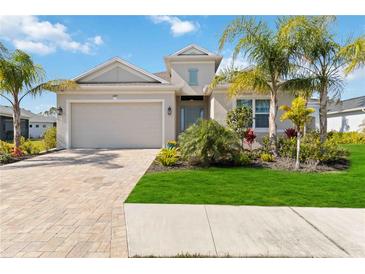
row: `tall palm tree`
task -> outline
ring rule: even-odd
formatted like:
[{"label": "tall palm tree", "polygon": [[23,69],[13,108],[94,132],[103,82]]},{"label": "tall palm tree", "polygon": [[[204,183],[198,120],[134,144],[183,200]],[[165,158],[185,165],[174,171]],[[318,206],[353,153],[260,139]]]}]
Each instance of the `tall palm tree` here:
[{"label": "tall palm tree", "polygon": [[29,55],[19,49],[9,54],[3,45],[1,45],[2,53],[0,56],[0,96],[7,100],[11,105],[13,109],[14,141],[14,147],[19,148],[21,135],[20,124],[20,104],[24,97],[30,94],[34,96],[39,95],[45,90],[53,91],[62,90],[69,88],[75,88],[76,84],[72,81],[68,80],[54,80],[43,82],[45,75],[43,68],[39,65],[34,63]]},{"label": "tall palm tree", "polygon": [[306,78],[296,74],[296,69],[292,62],[293,47],[285,36],[281,36],[279,31],[281,27],[279,20],[276,30],[272,30],[262,21],[257,22],[254,18],[240,17],[233,21],[227,26],[220,39],[219,44],[219,49],[222,50],[228,41],[231,43],[236,42],[233,53],[233,61],[241,54],[253,65],[242,70],[231,68],[224,70],[221,74],[216,76],[212,82],[211,89],[223,82],[230,83],[228,90],[229,95],[233,96],[239,94],[252,92],[259,93],[265,93],[270,95],[269,130],[269,135],[272,149],[275,154],[277,151],[277,127],[276,120],[278,108],[278,93],[288,90],[306,90],[311,88],[310,83]]},{"label": "tall palm tree", "polygon": [[335,36],[330,30],[332,25],[336,19],[334,16],[293,16],[282,21],[281,36],[292,42],[293,46],[296,65],[307,75],[312,79],[312,83],[313,89],[319,93],[320,107],[320,137],[322,144],[327,136],[327,108],[329,96],[336,97],[340,97],[343,90],[345,76],[357,69],[365,64],[365,36],[358,37],[343,44],[336,42]]}]

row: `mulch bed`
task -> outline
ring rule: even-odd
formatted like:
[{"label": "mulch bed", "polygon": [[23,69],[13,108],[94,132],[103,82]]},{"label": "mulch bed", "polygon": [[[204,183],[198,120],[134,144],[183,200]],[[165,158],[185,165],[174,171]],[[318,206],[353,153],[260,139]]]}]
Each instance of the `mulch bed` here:
[{"label": "mulch bed", "polygon": [[[301,163],[299,172],[336,172],[345,170],[349,168],[349,162],[347,159],[343,159],[337,162],[325,164],[305,163]],[[276,170],[294,171],[295,163],[294,159],[284,158],[277,158],[272,162],[264,162],[258,159],[253,161],[250,165],[243,167],[262,168],[266,168]],[[151,173],[180,170],[188,170],[200,168],[204,168],[205,167],[190,164],[186,162],[179,162],[173,166],[164,166],[156,160],[154,160],[146,172],[146,174]],[[227,167],[226,165],[222,167]]]}]

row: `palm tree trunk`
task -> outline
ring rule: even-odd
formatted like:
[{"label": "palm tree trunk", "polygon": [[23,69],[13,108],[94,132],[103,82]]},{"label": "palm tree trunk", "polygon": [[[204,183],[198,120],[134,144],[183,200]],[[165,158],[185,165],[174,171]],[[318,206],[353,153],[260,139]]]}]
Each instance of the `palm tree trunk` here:
[{"label": "palm tree trunk", "polygon": [[277,92],[275,91],[271,91],[270,98],[270,104],[269,123],[269,136],[270,140],[271,148],[275,156],[277,155],[277,129],[276,118],[278,109],[278,105]]},{"label": "palm tree trunk", "polygon": [[15,148],[19,148],[20,144],[21,132],[21,124],[20,105],[17,97],[14,97],[13,112],[13,121],[14,137],[13,135],[14,142],[14,146]]},{"label": "palm tree trunk", "polygon": [[300,162],[299,158],[300,154],[300,149],[301,135],[300,130],[298,130],[297,139],[297,148],[296,155],[295,170],[298,170],[300,167]]},{"label": "palm tree trunk", "polygon": [[321,144],[323,144],[327,137],[327,106],[328,96],[327,87],[323,87],[321,92],[320,93],[320,107],[319,111],[320,125],[320,140]]}]

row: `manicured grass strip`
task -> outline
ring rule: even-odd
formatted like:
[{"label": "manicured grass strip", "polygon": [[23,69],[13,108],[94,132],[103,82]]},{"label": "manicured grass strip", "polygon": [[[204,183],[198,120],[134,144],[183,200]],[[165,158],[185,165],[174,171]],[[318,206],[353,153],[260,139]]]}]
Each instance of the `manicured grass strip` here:
[{"label": "manicured grass strip", "polygon": [[183,204],[216,204],[239,205],[286,206],[331,207],[342,207],[365,208],[365,145],[345,145],[351,151],[351,166],[348,171],[329,173],[300,173],[285,171],[278,171],[260,168],[214,168],[166,172],[147,174],[143,176],[126,201],[132,203],[160,203]]}]

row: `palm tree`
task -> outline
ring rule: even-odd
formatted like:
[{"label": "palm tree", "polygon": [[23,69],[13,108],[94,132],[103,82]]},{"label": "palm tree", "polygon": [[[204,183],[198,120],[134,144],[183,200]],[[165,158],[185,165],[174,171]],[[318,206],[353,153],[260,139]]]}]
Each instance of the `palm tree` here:
[{"label": "palm tree", "polygon": [[47,116],[56,116],[57,114],[57,108],[55,107],[50,107],[49,110],[43,111],[45,112],[40,112],[40,114]]},{"label": "palm tree", "polygon": [[69,88],[75,88],[76,84],[72,81],[66,80],[54,80],[43,82],[45,73],[41,66],[34,63],[29,55],[19,49],[11,53],[9,53],[1,43],[2,53],[0,56],[0,96],[7,100],[11,105],[13,109],[14,139],[14,145],[15,149],[19,148],[21,135],[20,124],[20,104],[23,98],[29,94],[34,96],[39,95],[45,90],[54,91],[63,90]]},{"label": "palm tree", "polygon": [[346,43],[342,44],[335,41],[335,36],[330,30],[332,25],[336,19],[334,16],[295,16],[283,20],[281,31],[281,35],[292,42],[296,64],[301,70],[305,74],[312,79],[312,83],[313,89],[319,93],[320,107],[320,139],[322,144],[327,136],[327,107],[329,96],[337,97],[339,98],[343,90],[344,80],[345,76],[357,69],[365,64],[365,36],[358,37]]},{"label": "palm tree", "polygon": [[309,121],[311,112],[312,114],[315,110],[312,108],[307,108],[307,103],[304,97],[299,96],[293,100],[291,106],[283,105],[279,108],[284,111],[281,117],[282,121],[290,119],[295,126],[297,133],[297,147],[296,156],[295,169],[298,170],[300,166],[300,149],[301,137],[304,131],[305,124]]},{"label": "palm tree", "polygon": [[309,89],[310,82],[306,78],[296,74],[296,68],[291,62],[294,47],[289,43],[290,39],[280,35],[280,21],[278,21],[277,30],[272,30],[262,21],[257,21],[251,18],[241,17],[231,22],[226,28],[221,37],[219,43],[219,49],[222,50],[227,42],[237,42],[234,48],[233,61],[242,53],[243,57],[246,57],[253,66],[240,70],[229,68],[225,70],[212,81],[211,89],[223,82],[230,83],[228,90],[229,95],[233,96],[244,93],[252,92],[270,94],[269,128],[269,134],[271,146],[275,155],[277,151],[277,127],[276,120],[278,108],[278,93],[288,90]]}]

